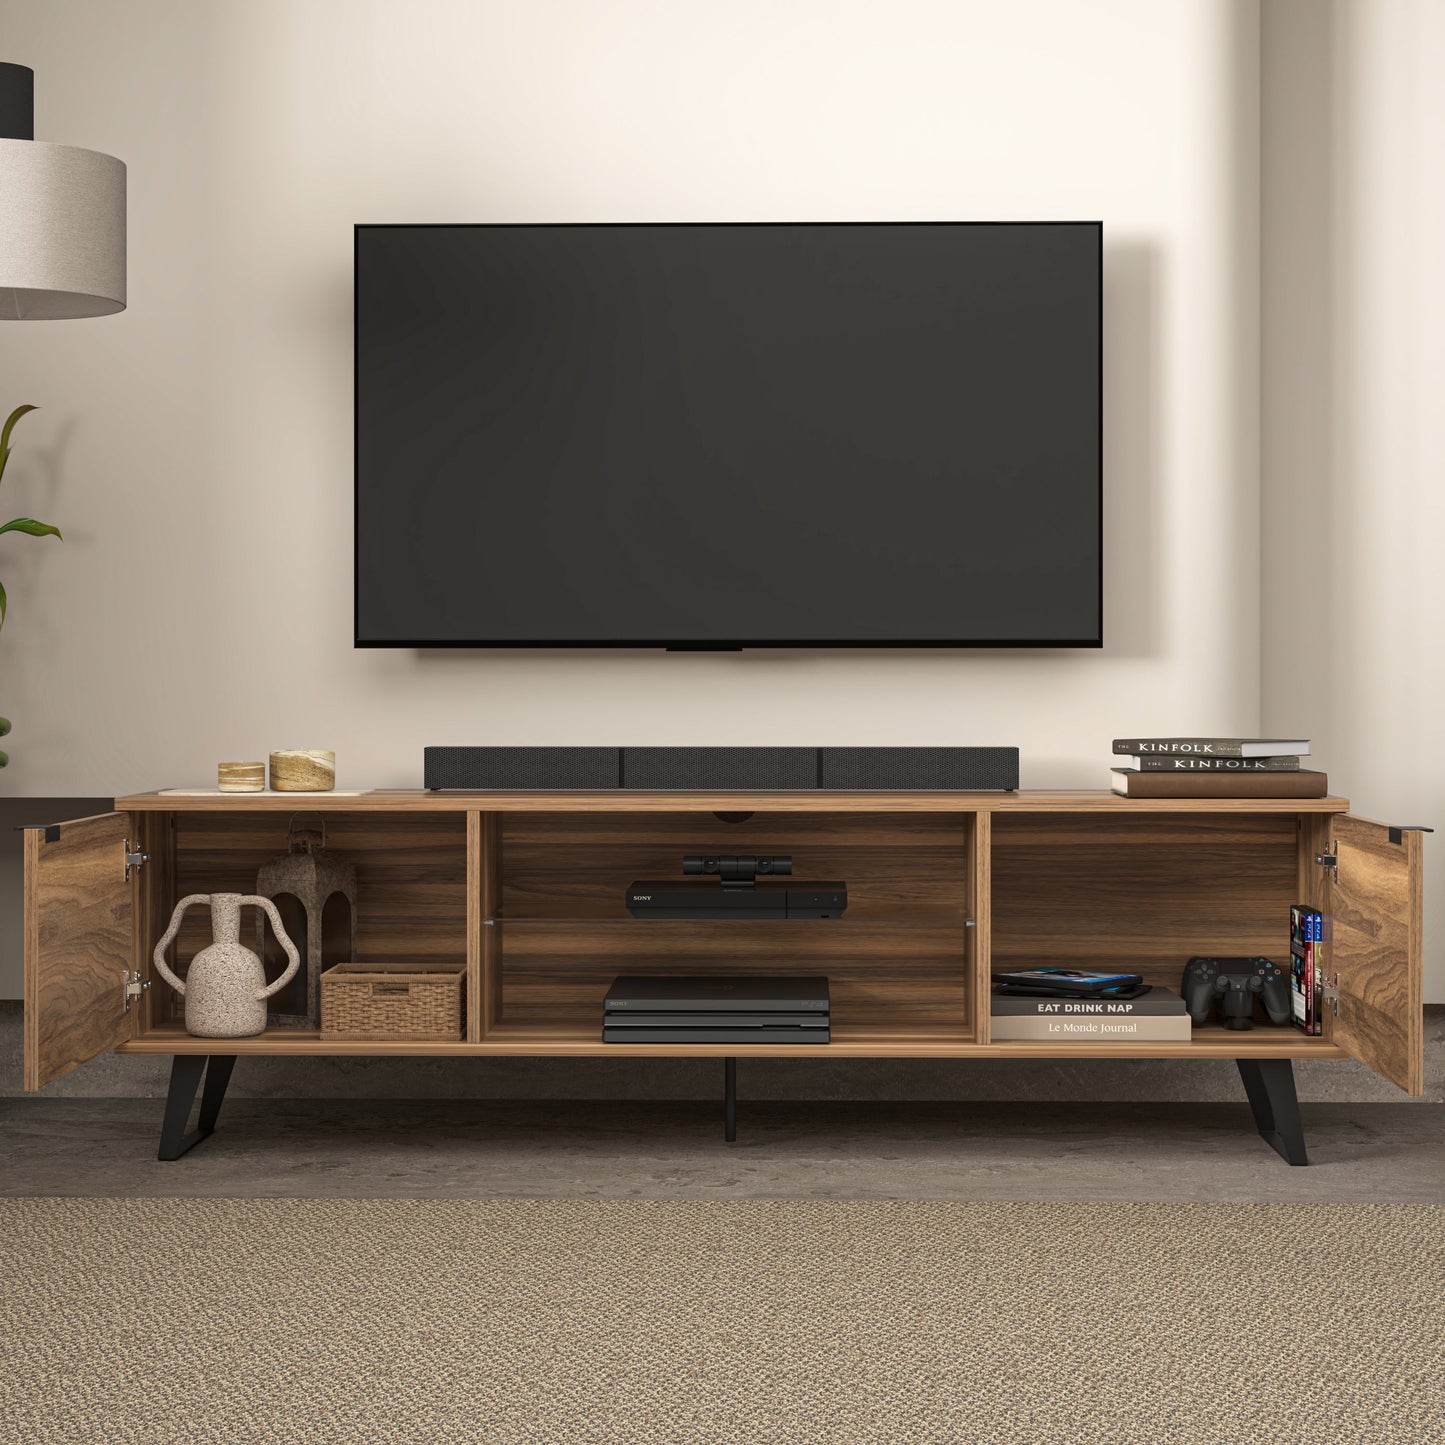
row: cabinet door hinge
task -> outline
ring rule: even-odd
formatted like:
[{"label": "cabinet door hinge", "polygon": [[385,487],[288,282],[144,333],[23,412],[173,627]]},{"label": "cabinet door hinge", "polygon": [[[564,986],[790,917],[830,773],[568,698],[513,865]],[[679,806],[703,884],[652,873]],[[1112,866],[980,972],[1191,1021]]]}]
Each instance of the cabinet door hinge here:
[{"label": "cabinet door hinge", "polygon": [[1330,873],[1332,880],[1338,882],[1338,844],[1332,839],[1328,851],[1315,854],[1315,863]]},{"label": "cabinet door hinge", "polygon": [[1330,1004],[1333,1016],[1339,1017],[1339,976],[1337,972],[1332,975],[1321,975],[1317,983],[1317,989],[1318,999],[1321,1007],[1326,1003]]},{"label": "cabinet door hinge", "polygon": [[122,969],[123,989],[123,1007],[125,1012],[130,1012],[133,999],[140,997],[151,987],[151,980],[142,978],[140,971],[133,971]]},{"label": "cabinet door hinge", "polygon": [[124,843],[124,880],[128,882],[135,871],[148,861],[149,855],[141,851],[127,839]]}]

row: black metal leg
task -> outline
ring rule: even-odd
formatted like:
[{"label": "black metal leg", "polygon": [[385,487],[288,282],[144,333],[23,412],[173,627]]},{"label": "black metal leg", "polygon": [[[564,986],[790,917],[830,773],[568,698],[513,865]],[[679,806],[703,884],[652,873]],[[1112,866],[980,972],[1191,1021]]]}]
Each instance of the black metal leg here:
[{"label": "black metal leg", "polygon": [[1260,1135],[1291,1165],[1307,1165],[1308,1161],[1291,1059],[1238,1060],[1238,1067]]},{"label": "black metal leg", "polygon": [[737,1061],[735,1057],[727,1057],[725,1061],[725,1108],[724,1117],[726,1142],[736,1142],[736,1071]]},{"label": "black metal leg", "polygon": [[[175,1161],[213,1132],[235,1061],[235,1056],[178,1055],[174,1059],[163,1119],[158,1159],[162,1161]],[[205,1079],[196,1129],[186,1134],[190,1110],[203,1075]]]},{"label": "black metal leg", "polygon": [[164,1114],[158,1158],[163,1161],[178,1159],[186,1150],[185,1131],[193,1101],[207,1064],[206,1055],[178,1055],[174,1057]]},{"label": "black metal leg", "polygon": [[214,1055],[209,1057],[198,1116],[198,1130],[207,1135],[214,1131],[220,1110],[236,1060],[236,1056]]}]

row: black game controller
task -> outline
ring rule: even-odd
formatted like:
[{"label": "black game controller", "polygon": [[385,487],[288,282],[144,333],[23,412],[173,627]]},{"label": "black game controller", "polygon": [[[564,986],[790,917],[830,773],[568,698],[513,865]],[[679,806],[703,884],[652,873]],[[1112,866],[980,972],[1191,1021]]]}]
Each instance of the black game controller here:
[{"label": "black game controller", "polygon": [[1234,1030],[1250,1030],[1255,999],[1260,998],[1272,1023],[1282,1025],[1289,1021],[1291,1014],[1290,985],[1287,973],[1267,958],[1224,958],[1194,957],[1189,960],[1183,974],[1181,993],[1193,1025],[1199,1027],[1207,1022],[1216,1000],[1221,1002],[1220,1012],[1225,1027]]}]

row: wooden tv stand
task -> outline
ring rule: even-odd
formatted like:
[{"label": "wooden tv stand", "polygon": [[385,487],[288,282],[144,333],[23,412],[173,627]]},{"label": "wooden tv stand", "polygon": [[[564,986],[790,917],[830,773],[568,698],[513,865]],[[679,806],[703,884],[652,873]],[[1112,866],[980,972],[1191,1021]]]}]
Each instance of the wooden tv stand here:
[{"label": "wooden tv stand", "polygon": [[[161,1157],[174,1157],[212,1129],[234,1058],[247,1055],[710,1056],[724,1062],[730,1123],[737,1057],[1235,1058],[1262,1134],[1293,1163],[1305,1162],[1291,1060],[1355,1057],[1412,1095],[1423,1091],[1420,832],[1351,817],[1346,800],[1129,800],[1104,792],[932,793],[438,793],[380,790],[357,794],[281,795],[166,791],[119,798],[113,814],[26,830],[25,1083],[33,1090],[104,1051],[175,1055]],[[355,864],[359,882],[359,958],[466,962],[466,1036],[454,1042],[335,1041],[308,1030],[275,1029],[245,1040],[196,1039],[184,1033],[174,991],[151,975],[150,953],[180,895],[253,889],[259,865],[283,851],[291,814],[326,814],[329,847]],[[1296,901],[1318,906],[1332,923],[1326,964],[1339,989],[1319,1039],[1261,1020],[1247,1033],[1202,1026],[1187,1044],[992,1042],[988,1034],[990,968],[1063,963],[1127,968],[1175,989],[1190,954],[1289,956],[1288,909]],[[617,973],[672,970],[826,972],[833,997],[832,1043],[819,1045],[618,1045],[601,1043],[601,998]],[[678,874],[683,852],[792,852],[799,875],[846,880],[850,903],[842,920],[664,922],[632,919],[622,904],[627,882]],[[204,916],[188,922],[174,948],[178,973],[210,936]],[[201,1128],[188,1137],[184,1125],[204,1070]]]}]

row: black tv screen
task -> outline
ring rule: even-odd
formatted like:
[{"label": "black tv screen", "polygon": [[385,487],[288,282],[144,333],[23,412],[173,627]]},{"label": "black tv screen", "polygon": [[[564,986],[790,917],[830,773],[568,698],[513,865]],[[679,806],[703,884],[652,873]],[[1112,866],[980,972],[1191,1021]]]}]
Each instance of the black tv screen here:
[{"label": "black tv screen", "polygon": [[356,643],[365,646],[1098,646],[1101,641],[1101,227],[1086,223],[366,225],[356,227]]}]

